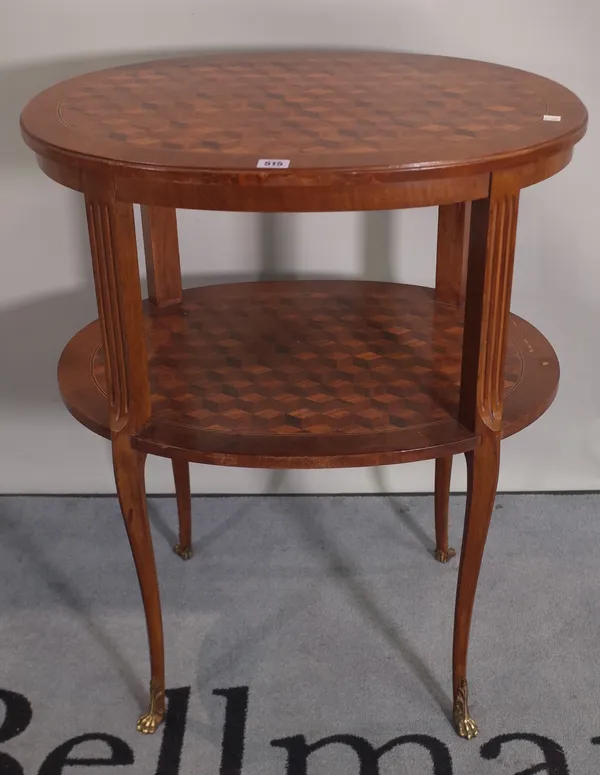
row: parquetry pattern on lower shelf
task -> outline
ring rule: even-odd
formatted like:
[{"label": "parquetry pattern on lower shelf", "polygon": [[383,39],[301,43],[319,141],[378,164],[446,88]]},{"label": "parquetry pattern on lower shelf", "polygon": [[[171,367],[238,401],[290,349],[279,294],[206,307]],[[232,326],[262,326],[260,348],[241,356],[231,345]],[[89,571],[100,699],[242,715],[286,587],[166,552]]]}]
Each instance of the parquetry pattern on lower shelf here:
[{"label": "parquetry pattern on lower shelf", "polygon": [[[200,430],[239,434],[374,434],[427,425],[456,417],[462,341],[462,323],[456,307],[435,303],[429,290],[383,283],[301,282],[292,283],[248,284],[195,289],[185,295],[182,306],[150,314],[147,321],[150,371],[154,419],[192,426]],[[509,343],[506,371],[506,391],[510,391],[520,379],[522,365],[518,350]],[[103,357],[99,348],[92,367],[99,387],[105,392]]]}]

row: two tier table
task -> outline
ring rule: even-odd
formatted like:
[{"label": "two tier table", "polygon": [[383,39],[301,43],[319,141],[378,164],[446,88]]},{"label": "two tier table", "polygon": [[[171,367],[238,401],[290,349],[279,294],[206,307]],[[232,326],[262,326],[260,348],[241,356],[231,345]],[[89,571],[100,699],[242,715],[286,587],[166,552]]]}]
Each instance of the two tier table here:
[{"label": "two tier table", "polygon": [[[81,423],[111,441],[117,491],[139,579],[148,629],[151,670],[150,708],[137,724],[141,732],[153,732],[165,713],[164,647],[158,581],[146,506],[144,466],[147,453],[172,459],[179,515],[179,556],[191,557],[190,462],[269,468],[311,468],[369,466],[435,458],[435,523],[438,560],[446,561],[455,553],[448,547],[447,520],[452,455],[465,452],[468,470],[468,499],[457,587],[453,656],[454,722],[459,735],[471,739],[478,731],[468,709],[467,650],[475,592],[498,479],[501,439],[531,424],[550,406],[557,389],[560,368],[550,343],[530,323],[509,313],[520,190],[554,175],[567,165],[588,124],[585,107],[571,91],[540,76],[486,63],[416,54],[320,52],[218,54],[155,61],[83,75],[45,90],[27,105],[21,117],[22,134],[48,177],[85,195],[99,318],[74,336],[61,355],[57,374],[66,406]],[[362,211],[439,206],[436,280],[434,289],[391,283],[342,280],[279,280],[182,289],[176,208],[264,212]],[[142,300],[133,206],[141,205],[149,299]]]}]

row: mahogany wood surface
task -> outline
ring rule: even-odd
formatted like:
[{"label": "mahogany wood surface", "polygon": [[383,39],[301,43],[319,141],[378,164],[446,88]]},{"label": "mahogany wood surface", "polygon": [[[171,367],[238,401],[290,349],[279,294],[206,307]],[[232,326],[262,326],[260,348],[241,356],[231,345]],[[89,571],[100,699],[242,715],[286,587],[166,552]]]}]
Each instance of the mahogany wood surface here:
[{"label": "mahogany wood surface", "polygon": [[435,519],[436,559],[441,562],[448,562],[456,553],[454,549],[449,547],[448,538],[449,504],[453,456],[438,457],[435,462],[434,503]]},{"label": "mahogany wood surface", "polygon": [[[202,462],[261,467],[322,467],[377,464],[439,456],[473,447],[477,437],[457,422],[463,329],[460,311],[453,305],[434,301],[431,289],[389,283],[301,280],[209,286],[184,291],[182,305],[157,312],[148,304],[145,319],[148,346],[152,409],[148,424],[136,434],[133,444],[144,451]],[[536,419],[549,406],[556,392],[559,374],[556,356],[549,342],[528,323],[513,316],[505,378],[508,408],[503,432],[508,436]],[[81,422],[102,435],[108,434],[106,407],[106,372],[99,327],[95,322],[74,337],[65,350],[59,365],[59,382],[67,407]]]},{"label": "mahogany wood surface", "polygon": [[178,458],[172,461],[175,486],[179,526],[179,539],[177,544],[174,548],[175,552],[184,560],[190,559],[192,554],[191,498],[189,462],[186,460]]},{"label": "mahogany wood surface", "polygon": [[157,723],[162,720],[165,710],[165,665],[162,615],[157,572],[147,509],[144,473],[146,455],[132,448],[131,439],[126,429],[113,433],[112,442],[113,460],[117,493],[132,553],[141,591],[146,620],[150,656],[151,686],[157,690],[153,698],[154,710],[140,719],[138,723],[138,730],[145,734],[154,732]]},{"label": "mahogany wood surface", "polygon": [[174,208],[150,207],[142,206],[141,213],[149,299],[155,306],[162,307],[179,303],[182,295],[182,283],[178,239],[176,210]]},{"label": "mahogany wood surface", "polygon": [[[479,447],[467,453],[468,482],[466,511],[456,599],[453,659],[453,685],[455,698],[467,687],[467,655],[471,620],[478,578],[495,497],[499,472],[505,389],[504,378],[508,339],[511,295],[519,199],[519,186],[515,175],[504,172],[497,172],[493,174],[490,198],[473,203],[471,215],[459,412],[459,419],[481,439]],[[455,724],[463,736],[470,737],[477,734],[477,728],[469,715],[465,700],[464,718],[455,718]]]},{"label": "mahogany wood surface", "polygon": [[[467,268],[471,214],[471,201],[439,207],[435,287],[435,296],[436,300],[456,305],[462,309],[465,301]],[[434,502],[435,519],[436,547],[435,557],[442,562],[446,562],[455,555],[455,550],[448,547],[448,528],[451,475],[453,461],[452,457],[436,458],[435,469]]]},{"label": "mahogany wood surface", "polygon": [[452,205],[440,206],[439,211],[435,294],[437,300],[462,306],[465,298],[467,262],[471,211],[471,202],[465,202]]},{"label": "mahogany wood surface", "polygon": [[[490,172],[500,168],[522,168],[524,176],[533,174],[528,165],[557,158],[554,167],[585,132],[588,112],[571,91],[541,76],[484,62],[392,52],[336,52],[213,53],[184,59],[166,59],[87,74],[56,85],[38,95],[26,107],[20,120],[24,139],[37,154],[44,171],[60,183],[88,193],[147,204],[208,209],[282,211],[382,209],[469,201],[487,196]],[[289,160],[288,169],[260,169],[257,162],[262,158]],[[560,121],[544,120],[547,115],[560,116]]]},{"label": "mahogany wood surface", "polygon": [[[166,307],[180,303],[182,296],[182,284],[176,210],[172,208],[141,206],[141,216],[149,300],[155,307]],[[189,463],[182,459],[172,460],[179,526],[179,540],[174,550],[183,559],[189,559],[191,555],[191,497]]]},{"label": "mahogany wood surface", "polygon": [[141,589],[149,640],[153,710],[140,719],[137,729],[150,734],[164,715],[165,699],[164,641],[158,581],[147,511],[144,472],[146,454],[132,447],[132,437],[148,420],[151,411],[146,344],[143,326],[142,302],[133,211],[133,206],[120,203],[109,204],[86,198],[87,216],[91,251],[107,380],[108,430],[111,438],[116,487]]},{"label": "mahogany wood surface", "polygon": [[[143,473],[147,452],[172,458],[180,525],[179,555],[187,558],[191,549],[189,462],[282,468],[371,465],[436,458],[436,534],[439,559],[448,559],[448,500],[453,453],[466,453],[468,470],[467,507],[457,590],[453,658],[455,727],[464,738],[478,733],[468,709],[467,650],[476,588],[498,480],[501,438],[524,428],[547,410],[557,390],[559,371],[555,351],[538,330],[509,311],[520,190],[556,174],[568,164],[587,127],[587,109],[569,89],[539,76],[492,64],[459,59],[384,52],[293,52],[208,54],[146,63],[80,76],[45,90],[27,105],[21,117],[22,132],[44,172],[59,183],[85,193],[99,319],[75,335],[59,359],[59,385],[68,408],[83,424],[111,439],[117,489],[141,587],[150,644],[151,703],[137,728],[152,733],[165,713],[164,651],[158,582],[148,521]],[[439,205],[436,289],[356,281],[282,281],[182,289],[175,208],[260,211],[374,210]],[[150,300],[142,302],[132,203],[140,203]],[[286,160],[264,169],[259,160]]]}]

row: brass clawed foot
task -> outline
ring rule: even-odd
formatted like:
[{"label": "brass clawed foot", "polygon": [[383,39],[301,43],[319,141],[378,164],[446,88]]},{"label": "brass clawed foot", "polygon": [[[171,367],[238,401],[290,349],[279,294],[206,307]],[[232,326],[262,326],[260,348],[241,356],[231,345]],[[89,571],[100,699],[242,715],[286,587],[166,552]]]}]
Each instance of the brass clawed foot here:
[{"label": "brass clawed foot", "polygon": [[163,719],[165,714],[165,698],[163,689],[151,683],[150,688],[150,704],[149,711],[140,718],[137,724],[137,730],[143,734],[153,734]]},{"label": "brass clawed foot", "polygon": [[467,681],[463,680],[458,689],[454,700],[453,719],[456,730],[459,736],[470,740],[478,735],[478,728],[476,724],[469,714],[468,701],[468,688]]},{"label": "brass clawed foot", "polygon": [[189,560],[192,556],[192,549],[190,546],[184,547],[179,544],[174,546],[174,551],[181,559],[185,561]]},{"label": "brass clawed foot", "polygon": [[447,551],[437,548],[434,553],[436,560],[442,563],[447,563],[451,559],[456,556],[456,551],[452,548],[448,548]]}]

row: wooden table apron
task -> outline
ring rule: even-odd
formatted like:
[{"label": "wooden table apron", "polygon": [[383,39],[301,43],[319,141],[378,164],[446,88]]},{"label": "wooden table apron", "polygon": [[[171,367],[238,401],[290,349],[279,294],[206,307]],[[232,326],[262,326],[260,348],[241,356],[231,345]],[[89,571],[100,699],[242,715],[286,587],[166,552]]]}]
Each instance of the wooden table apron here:
[{"label": "wooden table apron", "polygon": [[[455,553],[448,545],[448,506],[452,455],[465,452],[468,470],[468,494],[456,600],[453,660],[454,722],[460,736],[471,738],[478,733],[468,708],[466,662],[473,602],[497,485],[501,438],[528,426],[548,408],[558,388],[558,361],[550,344],[533,326],[509,313],[520,190],[563,170],[587,127],[587,114],[579,99],[564,87],[536,75],[494,65],[446,58],[371,52],[292,52],[282,53],[215,55],[134,65],[75,78],[42,92],[25,108],[21,120],[23,134],[47,176],[85,195],[99,319],[74,336],[60,358],[59,382],[67,407],[83,424],[111,439],[117,490],[141,586],[149,636],[151,669],[150,709],[139,721],[139,731],[152,733],[165,714],[164,648],[158,582],[145,501],[144,464],[148,452],[173,459],[180,527],[179,556],[191,557],[189,462],[288,468],[374,465],[435,458],[436,557],[446,563]],[[268,212],[377,210],[439,206],[436,289],[358,281],[278,281],[182,290],[175,208]],[[142,300],[132,203],[141,204],[149,300]],[[264,168],[262,160],[274,160],[284,168]]]}]

